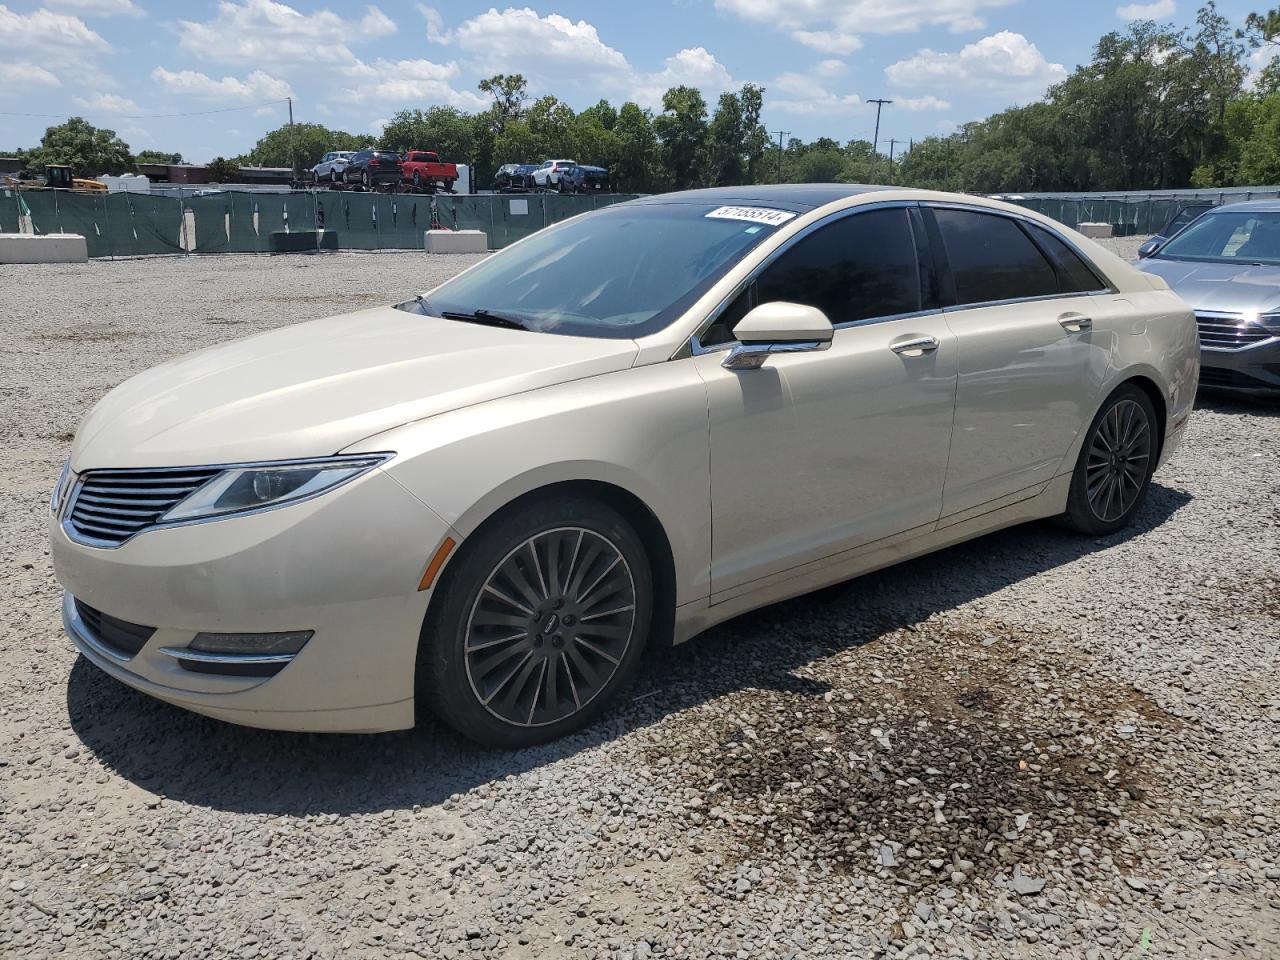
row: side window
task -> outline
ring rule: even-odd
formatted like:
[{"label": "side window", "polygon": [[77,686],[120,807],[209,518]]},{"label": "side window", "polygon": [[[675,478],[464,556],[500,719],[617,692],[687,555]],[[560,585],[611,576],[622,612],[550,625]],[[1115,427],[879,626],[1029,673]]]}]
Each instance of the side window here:
[{"label": "side window", "polygon": [[765,269],[757,281],[757,302],[787,301],[818,307],[835,324],[920,311],[920,283],[916,250],[904,207],[854,213],[820,229],[794,244]]},{"label": "side window", "polygon": [[702,346],[709,347],[731,342],[734,338],[732,331],[735,326],[754,306],[755,286],[753,283],[740,293],[725,309],[712,325],[698,338]]},{"label": "side window", "polygon": [[936,207],[934,211],[953,276],[959,305],[1054,295],[1059,292],[1057,276],[1051,265],[1013,219],[996,215]]},{"label": "side window", "polygon": [[1106,289],[1106,285],[1086,263],[1066,243],[1049,231],[1033,224],[1025,225],[1042,250],[1046,253],[1058,275],[1059,291],[1064,294],[1096,291]]}]

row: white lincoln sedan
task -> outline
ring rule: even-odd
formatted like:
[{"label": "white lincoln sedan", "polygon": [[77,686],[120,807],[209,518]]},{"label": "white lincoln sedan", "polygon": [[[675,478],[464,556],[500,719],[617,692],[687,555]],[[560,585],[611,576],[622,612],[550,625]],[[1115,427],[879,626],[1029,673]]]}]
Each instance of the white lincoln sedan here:
[{"label": "white lincoln sedan", "polygon": [[426,709],[477,741],[510,748],[556,737],[589,723],[628,681],[647,649],[683,641],[736,614],[1026,520],[1055,516],[1092,537],[1130,524],[1156,467],[1178,448],[1196,391],[1199,349],[1193,315],[1159,277],[1143,274],[1057,222],[1004,203],[940,193],[809,185],[712,189],[645,198],[575,218],[528,237],[412,301],[292,326],[196,353],[145,372],[113,390],[85,417],[52,498],[50,531],[67,632],[85,658],[124,683],[173,704],[236,723],[289,730],[373,732],[408,727]]}]

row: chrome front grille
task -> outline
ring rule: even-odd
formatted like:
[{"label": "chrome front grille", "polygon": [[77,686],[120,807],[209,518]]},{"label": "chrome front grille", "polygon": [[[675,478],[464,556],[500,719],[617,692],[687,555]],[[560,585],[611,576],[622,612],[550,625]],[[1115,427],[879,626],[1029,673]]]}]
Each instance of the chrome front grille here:
[{"label": "chrome front grille", "polygon": [[117,546],[155,523],[169,510],[222,471],[218,469],[176,468],[165,470],[93,470],[84,474],[75,487],[66,518],[67,530],[81,541],[99,545]]},{"label": "chrome front grille", "polygon": [[1224,350],[1235,350],[1242,349],[1273,338],[1274,334],[1251,320],[1247,320],[1238,314],[1197,312],[1196,317],[1201,346]]}]

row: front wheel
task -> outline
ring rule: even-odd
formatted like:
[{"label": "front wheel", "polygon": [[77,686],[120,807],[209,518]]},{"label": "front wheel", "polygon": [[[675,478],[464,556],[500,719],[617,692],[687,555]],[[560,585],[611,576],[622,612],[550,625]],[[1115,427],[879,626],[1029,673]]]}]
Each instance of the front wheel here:
[{"label": "front wheel", "polygon": [[419,701],[464,735],[490,747],[517,748],[558,738],[588,725],[635,673],[645,645],[652,617],[653,579],[644,547],[631,525],[611,507],[593,500],[562,496],[520,505],[500,515],[475,534],[444,574],[423,627],[418,654]]},{"label": "front wheel", "polygon": [[1128,526],[1145,497],[1158,455],[1158,428],[1155,409],[1146,393],[1132,384],[1124,384],[1107,398],[1088,429],[1072,478],[1064,520],[1069,527],[1089,535],[1109,534]]}]

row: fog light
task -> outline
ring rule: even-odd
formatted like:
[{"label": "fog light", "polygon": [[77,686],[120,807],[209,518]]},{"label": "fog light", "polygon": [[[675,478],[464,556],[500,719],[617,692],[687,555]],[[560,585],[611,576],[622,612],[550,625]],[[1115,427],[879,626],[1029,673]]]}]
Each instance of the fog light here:
[{"label": "fog light", "polygon": [[203,653],[237,656],[286,656],[298,653],[313,635],[313,630],[271,633],[198,633],[189,645],[189,649]]}]

